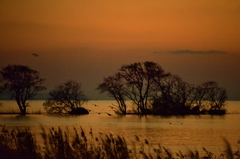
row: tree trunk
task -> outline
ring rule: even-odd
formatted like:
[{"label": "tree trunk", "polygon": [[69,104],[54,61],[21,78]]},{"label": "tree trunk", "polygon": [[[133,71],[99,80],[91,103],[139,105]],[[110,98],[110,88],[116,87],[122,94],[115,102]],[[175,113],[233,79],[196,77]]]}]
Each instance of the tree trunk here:
[{"label": "tree trunk", "polygon": [[21,104],[21,101],[17,99],[16,99],[18,106],[20,110],[21,115],[26,115],[26,105],[24,104],[25,105]]},{"label": "tree trunk", "polygon": [[21,115],[26,115],[26,106],[24,104],[23,108],[23,112],[21,112]]}]

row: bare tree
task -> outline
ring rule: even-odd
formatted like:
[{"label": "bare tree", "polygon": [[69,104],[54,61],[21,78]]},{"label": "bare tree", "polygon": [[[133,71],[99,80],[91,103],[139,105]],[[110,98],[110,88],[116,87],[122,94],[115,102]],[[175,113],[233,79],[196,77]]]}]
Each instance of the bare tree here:
[{"label": "bare tree", "polygon": [[227,93],[226,89],[219,87],[217,83],[214,81],[210,81],[206,83],[208,84],[207,90],[208,89],[206,96],[207,101],[209,101],[210,109],[211,110],[220,110],[224,108],[226,99],[227,99]]},{"label": "bare tree", "polygon": [[120,74],[115,74],[114,76],[110,76],[106,78],[104,78],[103,83],[99,84],[99,85],[97,89],[101,91],[101,93],[107,92],[107,93],[109,96],[114,98],[117,102],[117,107],[113,106],[115,105],[112,106],[115,110],[116,113],[126,114],[127,110],[126,104],[125,101],[126,96],[125,95],[123,79],[121,78]]},{"label": "bare tree", "polygon": [[179,76],[170,74],[165,72],[157,63],[147,61],[142,63],[139,62],[128,65],[123,65],[115,75],[104,78],[104,82],[97,87],[102,93],[107,92],[109,96],[113,97],[118,103],[118,110],[124,114],[126,113],[126,107],[125,100],[131,100],[137,108],[136,112],[139,114],[146,114],[154,112],[164,114],[183,114],[192,113],[197,114],[203,110],[216,109],[220,109],[223,107],[226,97],[226,90],[222,88],[219,88],[215,82],[206,82],[201,85],[194,87],[193,85],[183,81]]},{"label": "bare tree", "polygon": [[49,93],[50,98],[43,103],[44,109],[49,113],[61,114],[64,113],[83,114],[88,114],[87,110],[81,108],[84,103],[88,101],[87,100],[86,97],[81,89],[81,84],[76,82],[77,81],[70,80],[66,82],[57,86],[52,90]]},{"label": "bare tree", "polygon": [[205,82],[200,85],[197,86],[192,94],[194,99],[193,105],[197,108],[203,113],[206,113],[210,111],[211,110],[223,110],[224,106],[225,106],[225,102],[227,98],[227,93],[226,89],[219,87],[217,83],[214,81],[207,81],[209,82]]},{"label": "bare tree", "polygon": [[155,80],[156,85],[157,87],[156,91],[156,95],[154,98],[153,102],[153,106],[155,113],[166,114],[174,114],[172,113],[179,114],[183,114],[190,113],[190,108],[192,99],[191,94],[193,91],[193,86],[183,81],[182,80],[179,76],[175,75],[167,74],[167,75],[158,80]]},{"label": "bare tree", "polygon": [[32,99],[38,92],[46,89],[46,87],[42,86],[42,83],[46,80],[44,79],[39,77],[39,72],[28,67],[29,66],[17,65],[9,65],[7,66],[2,68],[0,72],[3,82],[3,86],[4,90],[6,90],[12,99],[15,99],[17,103],[20,110],[21,114],[25,115],[26,113],[26,109],[28,105],[27,100]]},{"label": "bare tree", "polygon": [[208,82],[205,82],[200,85],[198,85],[195,89],[195,105],[199,107],[201,109],[207,109],[207,102],[206,104],[207,100],[206,95],[208,92],[208,86],[209,86]]},{"label": "bare tree", "polygon": [[120,68],[118,74],[117,72],[115,76],[106,78],[102,84],[100,84],[98,88],[102,89],[102,92],[108,92],[110,96],[114,97],[120,104],[119,106],[124,107],[125,110],[125,106],[126,108],[124,101],[126,99],[130,99],[137,107],[137,113],[142,114],[148,113],[147,112],[149,106],[150,106],[149,102],[151,98],[153,95],[153,91],[155,88],[154,83],[154,79],[155,75],[160,77],[164,72],[162,68],[157,64],[153,62],[149,62],[147,61],[143,63],[138,62],[128,65],[124,65]]}]

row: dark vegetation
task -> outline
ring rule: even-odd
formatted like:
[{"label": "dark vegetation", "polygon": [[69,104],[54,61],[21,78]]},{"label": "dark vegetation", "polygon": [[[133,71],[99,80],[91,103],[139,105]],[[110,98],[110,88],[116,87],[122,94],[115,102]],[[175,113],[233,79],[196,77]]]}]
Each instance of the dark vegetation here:
[{"label": "dark vegetation", "polygon": [[126,141],[125,138],[117,135],[105,134],[100,133],[96,138],[91,129],[88,135],[80,126],[80,131],[73,127],[73,133],[70,133],[75,135],[69,135],[69,128],[65,131],[60,128],[52,128],[48,130],[42,128],[41,137],[37,137],[29,128],[15,128],[9,131],[5,126],[1,126],[0,139],[0,158],[9,159],[73,159],[136,159],[140,158],[147,159],[171,159],[175,158],[182,159],[189,159],[187,158],[196,159],[232,159],[234,158],[239,159],[240,155],[239,151],[234,152],[226,139],[223,140],[226,146],[224,152],[220,150],[220,154],[214,154],[203,147],[202,152],[189,150],[186,154],[180,151],[174,153],[169,149],[159,144],[154,146],[145,139],[141,141],[136,135],[135,141]]},{"label": "dark vegetation", "polygon": [[81,84],[75,81],[71,80],[68,81],[55,87],[55,89],[51,90],[49,93],[50,98],[43,103],[44,109],[48,112],[46,113],[55,114],[63,114],[67,113],[72,114],[89,114],[89,112],[85,109],[81,107],[87,101],[86,97],[81,89]]},{"label": "dark vegetation", "polygon": [[[160,115],[175,115],[198,114],[226,114],[225,103],[227,96],[226,88],[219,87],[215,81],[208,81],[196,86],[193,85],[182,80],[179,76],[166,72],[157,63],[145,61],[147,62],[140,63],[140,62],[122,66],[114,75],[104,78],[102,83],[96,88],[102,93],[106,93],[117,101],[117,105],[113,105],[115,112],[119,114],[129,114],[127,113],[143,115],[149,114]],[[46,80],[40,77],[38,72],[26,66],[18,65],[9,65],[0,69],[0,91],[7,91],[11,98],[16,100],[21,114],[25,116],[28,105],[27,100],[31,99],[40,91],[41,91],[47,88],[41,85]],[[87,110],[81,106],[88,100],[86,96],[81,89],[81,84],[72,80],[71,80],[59,85],[49,92],[49,98],[45,101],[43,105],[47,113],[56,114],[88,114],[88,110]],[[127,100],[131,100],[135,107],[130,110],[126,103]]]},{"label": "dark vegetation", "polygon": [[103,79],[103,83],[99,84],[98,89],[102,93],[107,93],[111,97],[112,97],[116,100],[118,104],[115,108],[115,112],[122,114],[128,114],[127,109],[126,100],[131,100],[135,104],[136,108],[131,111],[135,113],[143,115],[147,114],[164,115],[175,115],[198,114],[224,114],[227,112],[224,108],[227,97],[226,89],[219,87],[215,81],[211,81],[205,82],[197,86],[195,86],[184,81],[178,76],[164,71],[161,66],[153,62],[147,62],[141,63],[135,63],[128,65],[124,65],[120,68],[118,72],[113,75]]},{"label": "dark vegetation", "polygon": [[9,65],[5,67],[4,66],[0,72],[0,77],[2,84],[1,89],[5,91],[10,95],[11,99],[12,99],[16,100],[17,104],[22,115],[26,115],[27,111],[27,108],[29,105],[26,100],[32,99],[38,92],[46,89],[46,87],[42,86],[42,83],[46,80],[44,79],[39,77],[39,72],[28,67],[29,66],[15,65]]}]

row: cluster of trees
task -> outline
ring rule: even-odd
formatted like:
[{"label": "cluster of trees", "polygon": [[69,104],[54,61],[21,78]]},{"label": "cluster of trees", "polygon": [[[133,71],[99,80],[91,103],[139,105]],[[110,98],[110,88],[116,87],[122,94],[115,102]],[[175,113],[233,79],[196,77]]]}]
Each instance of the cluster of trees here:
[{"label": "cluster of trees", "polygon": [[111,76],[104,78],[103,83],[100,84],[97,89],[102,93],[107,93],[111,97],[112,97],[116,100],[118,104],[116,108],[116,112],[123,114],[127,114],[127,108],[126,101],[130,100],[136,105],[135,113],[142,114],[160,114],[164,115],[177,114],[197,114],[202,113],[219,114],[223,114],[227,112],[224,109],[225,103],[227,96],[226,89],[219,87],[215,81],[209,81],[204,83],[198,86],[193,85],[183,81],[180,77],[164,71],[157,63],[147,61],[142,63],[139,62],[128,65],[124,65],[120,68],[118,72]]},{"label": "cluster of trees", "polygon": [[87,103],[87,99],[86,97],[81,89],[81,84],[75,81],[71,80],[57,86],[52,90],[49,92],[49,96],[50,96],[43,104],[44,107],[47,112],[53,114],[63,114],[67,113],[72,114],[87,114],[89,113],[86,109],[82,108],[82,106],[86,101]]},{"label": "cluster of trees", "polygon": [[[219,87],[215,81],[209,81],[197,86],[193,85],[183,81],[180,77],[164,71],[157,63],[146,61],[147,62],[140,63],[140,62],[122,66],[114,75],[104,78],[102,83],[96,88],[102,93],[106,93],[115,99],[117,103],[115,110],[116,113],[127,114],[129,109],[127,106],[126,101],[132,101],[136,107],[131,111],[138,114],[160,114],[164,115],[181,114],[198,114],[202,113],[219,114],[227,113],[224,108],[227,97],[226,89]],[[9,65],[0,69],[0,79],[1,87],[0,91],[7,91],[11,98],[16,100],[18,106],[21,114],[26,115],[28,105],[27,100],[32,99],[38,92],[46,89],[43,83],[46,79],[41,78],[38,71],[32,69],[27,66],[17,65]],[[76,114],[88,114],[88,111],[81,106],[88,100],[81,89],[81,84],[72,80],[70,80],[57,86],[49,92],[49,98],[44,102],[43,106],[48,113],[54,113],[61,114],[65,113]]]},{"label": "cluster of trees", "polygon": [[[29,107],[29,103],[27,101],[33,98],[39,92],[46,89],[46,87],[42,85],[45,79],[41,78],[39,72],[30,68],[31,67],[20,65],[9,65],[1,69],[0,74],[0,81],[1,83],[0,87],[0,91],[6,91],[11,98],[12,99],[16,100],[17,104],[22,115],[26,115],[27,111],[27,107]],[[69,81],[57,86],[49,92],[49,99],[46,100],[43,105],[45,109],[48,113],[55,113],[60,114],[64,113],[77,114],[88,114],[87,110],[81,107],[87,100],[84,94],[81,89],[81,84],[73,80],[69,80]]]}]

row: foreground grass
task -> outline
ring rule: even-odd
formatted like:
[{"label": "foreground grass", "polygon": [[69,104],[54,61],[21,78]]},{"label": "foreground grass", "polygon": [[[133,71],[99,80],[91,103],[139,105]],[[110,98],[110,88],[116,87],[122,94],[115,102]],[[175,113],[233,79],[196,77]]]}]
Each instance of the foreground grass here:
[{"label": "foreground grass", "polygon": [[111,134],[103,134],[101,133],[95,138],[91,129],[89,135],[86,135],[84,130],[80,127],[80,131],[73,127],[73,135],[69,135],[68,127],[65,131],[60,128],[51,128],[47,130],[42,127],[42,131],[41,136],[42,144],[37,138],[35,134],[28,128],[15,128],[11,130],[7,129],[5,126],[1,126],[0,139],[0,158],[9,159],[43,159],[41,158],[50,159],[119,159],[137,159],[139,158],[150,159],[154,158],[159,159],[170,159],[177,158],[182,159],[189,158],[198,159],[202,158],[207,159],[211,159],[215,158],[224,159],[240,158],[240,154],[239,151],[233,152],[230,145],[227,140],[223,139],[226,144],[226,149],[225,154],[215,155],[203,147],[203,153],[200,154],[198,151],[190,151],[184,154],[180,151],[175,153],[173,153],[169,150],[163,146],[159,145],[155,147],[149,143],[146,139],[142,141],[136,136],[136,141],[131,144],[127,144],[125,138],[117,135],[115,136]]}]

